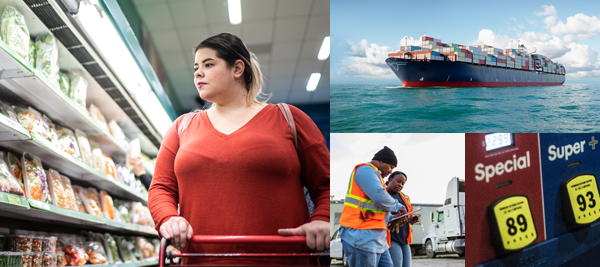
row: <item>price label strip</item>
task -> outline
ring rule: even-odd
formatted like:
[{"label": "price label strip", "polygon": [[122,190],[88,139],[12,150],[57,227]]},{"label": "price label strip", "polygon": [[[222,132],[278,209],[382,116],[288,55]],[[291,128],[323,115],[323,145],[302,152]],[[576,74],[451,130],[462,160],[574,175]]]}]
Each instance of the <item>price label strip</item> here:
[{"label": "price label strip", "polygon": [[493,202],[488,208],[487,213],[490,226],[490,230],[492,245],[498,254],[502,255],[518,251],[534,243],[537,238],[537,234],[535,225],[528,200],[527,196],[517,195],[509,195],[501,198]]},{"label": "price label strip", "polygon": [[584,226],[596,221],[600,216],[600,196],[595,175],[589,174],[578,174],[568,178],[561,183],[560,188],[564,219],[570,227],[575,227]]}]

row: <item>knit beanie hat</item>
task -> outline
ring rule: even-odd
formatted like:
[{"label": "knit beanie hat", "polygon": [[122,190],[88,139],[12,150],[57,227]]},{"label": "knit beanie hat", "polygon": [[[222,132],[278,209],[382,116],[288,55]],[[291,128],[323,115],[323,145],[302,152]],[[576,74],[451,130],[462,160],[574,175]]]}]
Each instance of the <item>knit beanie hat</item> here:
[{"label": "knit beanie hat", "polygon": [[377,152],[374,156],[372,160],[378,160],[391,165],[396,166],[397,166],[397,159],[394,153],[389,147],[385,146],[384,147],[384,148]]}]

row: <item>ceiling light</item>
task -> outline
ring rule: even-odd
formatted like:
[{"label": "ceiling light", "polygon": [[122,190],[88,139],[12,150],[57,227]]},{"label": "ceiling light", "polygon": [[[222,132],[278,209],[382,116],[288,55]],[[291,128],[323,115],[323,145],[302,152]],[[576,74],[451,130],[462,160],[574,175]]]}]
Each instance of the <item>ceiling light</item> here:
[{"label": "ceiling light", "polygon": [[318,59],[320,60],[324,60],[328,58],[330,53],[330,36],[328,36],[324,38],[323,42],[318,55]]},{"label": "ceiling light", "polygon": [[307,88],[306,86],[307,91],[314,91],[316,88],[319,82],[321,75],[320,73],[312,73],[307,84]]},{"label": "ceiling light", "polygon": [[241,7],[241,0],[228,0],[228,5],[230,24],[235,25],[241,24],[242,20]]}]

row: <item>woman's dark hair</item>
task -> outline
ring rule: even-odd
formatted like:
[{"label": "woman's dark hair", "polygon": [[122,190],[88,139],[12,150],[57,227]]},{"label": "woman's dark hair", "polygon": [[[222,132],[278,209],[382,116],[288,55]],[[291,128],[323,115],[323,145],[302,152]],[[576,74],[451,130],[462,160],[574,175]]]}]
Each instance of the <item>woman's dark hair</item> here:
[{"label": "woman's dark hair", "polygon": [[247,103],[262,103],[256,99],[262,92],[262,75],[256,56],[248,50],[242,40],[238,37],[229,33],[220,33],[220,34],[209,37],[196,46],[194,50],[194,54],[199,50],[203,48],[209,48],[215,50],[218,57],[224,60],[230,68],[234,65],[237,60],[242,60],[245,66],[243,75],[246,87],[248,93],[247,98]]},{"label": "woman's dark hair", "polygon": [[388,182],[386,182],[386,186],[392,179],[394,179],[395,176],[400,174],[404,176],[406,179],[406,180],[408,179],[406,174],[400,171],[395,171],[389,175]]}]

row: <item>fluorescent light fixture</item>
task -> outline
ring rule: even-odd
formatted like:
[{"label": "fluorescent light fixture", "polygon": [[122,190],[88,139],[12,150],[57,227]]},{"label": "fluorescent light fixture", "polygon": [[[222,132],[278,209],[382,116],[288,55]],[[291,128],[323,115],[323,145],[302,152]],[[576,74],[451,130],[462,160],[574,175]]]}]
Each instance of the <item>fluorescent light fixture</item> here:
[{"label": "fluorescent light fixture", "polygon": [[318,55],[318,59],[320,60],[324,60],[328,58],[330,53],[330,36],[328,36],[324,38],[323,42]]},{"label": "fluorescent light fixture", "polygon": [[321,75],[320,73],[312,73],[307,84],[307,88],[306,86],[307,91],[314,91],[316,88],[319,82]]},{"label": "fluorescent light fixture", "polygon": [[106,15],[100,16],[99,11],[100,9],[97,0],[89,0],[90,4],[86,1],[82,1],[78,13],[75,17],[84,28],[87,34],[92,40],[123,85],[143,111],[148,119],[162,136],[165,135],[172,123],[169,117],[152,90],[149,83],[113,25]]},{"label": "fluorescent light fixture", "polygon": [[241,0],[228,0],[228,5],[230,24],[235,25],[241,24],[242,20],[241,7]]}]

